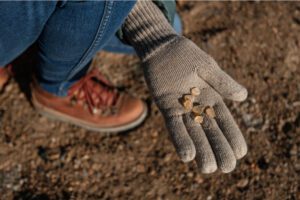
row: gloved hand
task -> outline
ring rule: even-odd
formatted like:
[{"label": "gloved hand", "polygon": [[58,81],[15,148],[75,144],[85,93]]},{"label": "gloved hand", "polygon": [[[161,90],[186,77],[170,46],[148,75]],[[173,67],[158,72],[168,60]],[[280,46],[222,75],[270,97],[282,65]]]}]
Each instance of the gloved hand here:
[{"label": "gloved hand", "polygon": [[[197,163],[202,172],[207,173],[215,171],[218,167],[224,172],[230,172],[235,168],[236,160],[241,158],[247,153],[247,147],[244,139],[238,127],[223,101],[222,97],[237,101],[243,101],[247,96],[247,91],[219,68],[216,62],[189,40],[183,37],[178,37],[151,56],[145,63],[145,76],[147,83],[156,103],[163,115],[174,145],[180,158],[185,162],[190,161],[196,158]],[[211,118],[204,114],[204,122],[201,124],[194,121],[189,110],[185,110],[180,100],[184,94],[189,94],[192,87],[198,87],[200,90],[200,95],[195,97],[194,103],[198,104],[203,107],[210,106],[214,109],[216,114],[215,118]]]},{"label": "gloved hand", "polygon": [[[232,171],[236,165],[236,160],[242,158],[247,152],[247,146],[243,137],[238,127],[228,109],[224,103],[223,98],[230,99],[236,101],[243,101],[247,96],[247,90],[235,81],[223,71],[219,67],[215,61],[188,39],[177,35],[167,21],[159,9],[151,2],[138,1],[134,8],[126,20],[124,28],[125,34],[129,42],[133,45],[143,62],[146,81],[152,95],[163,116],[173,143],[180,158],[185,162],[195,159],[200,170],[204,173],[211,173],[217,170],[217,168],[226,173]],[[189,94],[191,89],[195,87],[200,88],[200,95],[195,97],[194,103],[203,107],[211,106],[215,112],[214,118],[204,114],[204,118],[201,124],[194,121],[191,111],[184,108],[181,100],[184,95]]]}]

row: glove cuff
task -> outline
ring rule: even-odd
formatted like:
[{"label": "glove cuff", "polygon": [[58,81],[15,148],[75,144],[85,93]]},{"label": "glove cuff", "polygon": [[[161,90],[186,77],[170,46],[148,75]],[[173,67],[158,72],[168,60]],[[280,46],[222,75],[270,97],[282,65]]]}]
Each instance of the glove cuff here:
[{"label": "glove cuff", "polygon": [[137,55],[144,61],[150,57],[153,53],[157,51],[177,37],[179,37],[175,31],[159,8],[151,1],[140,1],[138,0],[134,7],[126,19],[123,28],[124,34],[127,41],[133,46],[136,51]]}]

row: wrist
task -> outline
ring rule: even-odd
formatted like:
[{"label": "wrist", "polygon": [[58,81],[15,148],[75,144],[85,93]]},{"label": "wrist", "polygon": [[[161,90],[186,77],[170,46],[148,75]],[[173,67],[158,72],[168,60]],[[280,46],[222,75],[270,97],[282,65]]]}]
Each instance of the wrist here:
[{"label": "wrist", "polygon": [[125,38],[135,49],[138,55],[142,60],[146,60],[148,58],[154,53],[178,37],[177,33],[175,31],[159,8],[151,1],[137,1],[137,2],[125,21],[123,28]]}]

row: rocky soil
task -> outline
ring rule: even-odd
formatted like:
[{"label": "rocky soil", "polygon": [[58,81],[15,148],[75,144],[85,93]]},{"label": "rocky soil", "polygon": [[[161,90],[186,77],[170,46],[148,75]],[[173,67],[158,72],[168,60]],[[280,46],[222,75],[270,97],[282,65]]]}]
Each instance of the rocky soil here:
[{"label": "rocky soil", "polygon": [[178,9],[184,24],[184,34],[216,59],[222,68],[247,88],[249,92],[249,98],[243,103],[227,102],[245,137],[249,146],[249,154],[239,162],[235,171],[229,174],[216,173],[212,175],[203,175],[198,172],[195,163],[184,164],[178,159],[171,143],[168,138],[161,116],[149,95],[143,79],[139,60],[134,56],[117,55],[102,52],[95,58],[93,65],[101,68],[113,83],[146,100],[151,111],[145,122],[139,127],[131,131],[114,135],[93,132],[68,124],[48,119],[36,113],[30,102],[29,80],[33,57],[25,55],[15,61],[16,76],[0,95],[0,200],[66,200],[77,199],[81,200],[112,199],[197,199],[201,200],[230,199],[288,199],[295,200],[300,198],[300,36],[300,2],[261,2],[257,1],[252,3],[230,2],[179,2]]}]

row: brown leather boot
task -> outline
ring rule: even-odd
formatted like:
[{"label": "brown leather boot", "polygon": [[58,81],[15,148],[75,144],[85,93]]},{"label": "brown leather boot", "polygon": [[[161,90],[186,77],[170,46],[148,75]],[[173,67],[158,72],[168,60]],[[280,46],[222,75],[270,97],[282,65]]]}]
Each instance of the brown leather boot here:
[{"label": "brown leather boot", "polygon": [[11,76],[11,67],[12,69],[11,65],[7,65],[9,66],[1,67],[0,68],[0,90],[1,92],[9,80]]},{"label": "brown leather boot", "polygon": [[118,92],[101,74],[97,69],[93,69],[70,88],[66,97],[58,97],[47,92],[40,88],[36,81],[32,86],[32,102],[36,109],[47,116],[74,124],[88,129],[97,131],[118,132],[127,130],[135,127],[141,123],[145,118],[147,114],[147,108],[144,102],[125,93]]}]

